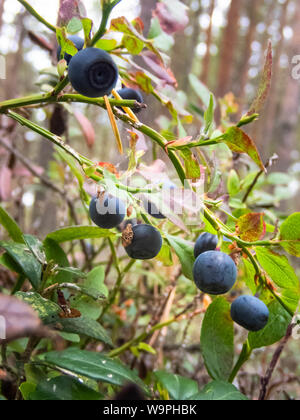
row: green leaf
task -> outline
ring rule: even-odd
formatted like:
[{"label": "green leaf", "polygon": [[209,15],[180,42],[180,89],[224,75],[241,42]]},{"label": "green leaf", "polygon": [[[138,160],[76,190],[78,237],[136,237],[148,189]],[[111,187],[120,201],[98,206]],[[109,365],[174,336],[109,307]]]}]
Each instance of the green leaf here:
[{"label": "green leaf", "polygon": [[28,400],[30,395],[31,394],[35,391],[36,387],[36,384],[32,383],[28,381],[26,381],[21,384],[19,388],[21,393],[24,400]]},{"label": "green leaf", "polygon": [[210,94],[210,100],[209,105],[204,115],[205,126],[204,131],[205,134],[209,134],[212,128],[214,121],[214,98],[213,94]]},{"label": "green leaf", "polygon": [[157,259],[163,263],[165,267],[166,266],[169,267],[169,266],[173,266],[173,261],[172,257],[171,248],[169,244],[165,241],[164,241],[160,252],[157,257]]},{"label": "green leaf", "polygon": [[34,288],[38,288],[41,282],[42,266],[36,259],[32,254],[30,250],[25,245],[18,243],[0,241],[0,247],[2,247],[20,268],[22,272],[29,280]]},{"label": "green leaf", "polygon": [[[67,257],[64,251],[56,241],[50,238],[46,238],[43,243],[47,261],[49,263],[54,263],[60,267],[69,267],[69,262]],[[59,272],[55,275],[55,279],[53,282],[61,283],[64,282],[72,282],[72,273]]]},{"label": "green leaf", "polygon": [[190,243],[179,237],[169,235],[165,235],[166,239],[174,250],[178,257],[180,261],[182,268],[183,273],[188,279],[193,280],[193,266],[195,261],[193,245]]},{"label": "green leaf", "polygon": [[[292,266],[289,263],[287,257],[278,254],[268,249],[264,248],[258,248],[257,246],[256,253],[257,257],[260,264],[276,285],[281,289],[280,294],[281,298],[287,307],[294,313],[298,307],[300,296],[300,290],[299,281]],[[278,290],[276,293],[278,294]]]},{"label": "green leaf", "polygon": [[93,21],[91,19],[87,18],[82,18],[81,21],[84,33],[85,39],[86,44],[90,39],[91,37],[91,33],[93,25]]},{"label": "green leaf", "polygon": [[4,209],[0,206],[0,223],[6,230],[13,241],[20,243],[24,243],[23,234],[21,230],[17,224],[16,223]]},{"label": "green leaf", "polygon": [[115,49],[117,47],[118,43],[115,39],[101,39],[95,44],[95,48],[96,47],[103,50],[107,51],[111,51]]},{"label": "green leaf", "polygon": [[144,48],[144,42],[133,36],[128,35],[124,35],[122,41],[122,43],[129,53],[133,55],[139,55],[142,51]]},{"label": "green leaf", "polygon": [[285,335],[292,318],[279,302],[274,300],[269,306],[270,316],[267,326],[263,330],[256,332],[250,332],[248,338],[249,344],[252,349],[258,349],[256,348],[266,347],[274,344],[281,340]]},{"label": "green leaf", "polygon": [[46,239],[50,239],[54,240],[59,243],[76,240],[86,239],[99,238],[103,238],[112,237],[116,235],[109,230],[102,229],[95,226],[74,226],[72,227],[67,227],[53,232],[47,235]]},{"label": "green leaf", "polygon": [[79,32],[83,29],[82,21],[78,18],[77,17],[73,17],[69,22],[67,26],[67,32],[71,34],[75,34]]},{"label": "green leaf", "polygon": [[300,257],[300,212],[297,212],[288,217],[283,223],[280,228],[281,238],[281,246],[290,254],[297,257]]},{"label": "green leaf", "polygon": [[235,195],[239,193],[240,189],[240,181],[239,177],[237,173],[233,168],[228,175],[227,184],[227,189],[230,195],[234,196]]},{"label": "green leaf", "polygon": [[199,389],[196,381],[177,375],[163,371],[158,371],[154,373],[156,377],[163,387],[168,391],[169,395],[172,400],[185,400],[189,399],[198,392]]},{"label": "green leaf", "polygon": [[82,272],[82,271],[77,268],[71,267],[57,267],[56,270],[61,273],[66,273],[71,275],[73,279],[74,278],[81,279],[86,277],[86,274]]},{"label": "green leaf", "polygon": [[232,126],[221,136],[215,140],[218,142],[225,142],[232,151],[238,153],[244,153],[248,154],[255,163],[263,170],[266,170],[260,156],[257,148],[253,140],[242,130],[236,126]]},{"label": "green leaf", "polygon": [[37,313],[40,318],[44,324],[52,324],[56,322],[60,319],[58,315],[61,311],[61,308],[54,302],[44,298],[38,293],[32,292],[16,292],[15,296],[30,305]]},{"label": "green leaf", "polygon": [[201,100],[207,109],[210,107],[211,99],[211,93],[207,87],[193,74],[189,74],[189,80],[192,87],[194,91]]},{"label": "green leaf", "polygon": [[224,297],[219,297],[214,300],[207,310],[202,324],[201,337],[201,350],[207,370],[212,378],[218,380],[228,380],[232,370],[234,357],[234,325],[230,315],[230,305]]},{"label": "green leaf", "polygon": [[7,268],[9,270],[24,276],[24,274],[22,268],[12,259],[8,253],[4,253],[4,254],[0,256],[0,264]]},{"label": "green leaf", "polygon": [[61,47],[61,57],[63,57],[65,53],[69,54],[69,55],[73,56],[79,51],[71,40],[67,39],[65,31],[60,28],[57,27],[56,30],[56,35],[58,43]]},{"label": "green leaf", "polygon": [[255,282],[256,271],[251,262],[245,259],[243,259],[244,269],[244,279],[248,288],[250,289],[253,295],[255,295],[257,291],[257,286]]},{"label": "green leaf", "polygon": [[244,401],[248,398],[242,394],[231,384],[227,382],[217,381],[213,381],[206,386],[201,392],[192,396],[189,400],[208,401]]},{"label": "green leaf", "polygon": [[43,265],[46,261],[46,257],[44,251],[43,245],[39,240],[39,239],[34,236],[30,235],[23,235],[26,244],[32,253],[38,261]]},{"label": "green leaf", "polygon": [[201,176],[201,172],[199,163],[196,158],[195,156],[189,148],[183,148],[180,153],[184,160],[185,167],[186,179],[190,179],[194,180],[195,179],[199,179]]},{"label": "green leaf", "polygon": [[148,393],[147,388],[135,372],[131,370],[126,366],[117,361],[106,356],[98,352],[91,352],[74,348],[70,348],[60,352],[50,352],[45,355],[45,360],[51,364],[85,376],[92,379],[116,385],[121,386],[129,382],[135,383]]},{"label": "green leaf", "polygon": [[130,22],[123,16],[115,19],[112,19],[111,23],[110,30],[120,32],[126,35],[134,38],[138,41],[141,41],[134,46],[134,50],[140,49],[142,43],[151,51],[157,56],[161,64],[163,65],[163,60],[161,55],[158,49],[154,46],[153,42],[147,39],[135,28],[134,24]]},{"label": "green leaf", "polygon": [[34,392],[30,393],[29,400],[49,400],[53,401],[58,400],[68,400],[66,401],[74,400],[101,400],[103,396],[97,392],[89,388],[85,385],[79,382],[79,380],[66,376],[59,376],[52,379],[46,379],[39,383],[38,384]]},{"label": "green leaf", "polygon": [[105,276],[105,271],[103,266],[98,266],[93,269],[87,276],[86,280],[84,282],[84,288],[87,290],[92,290],[96,291],[95,295],[90,295],[90,296],[95,298],[96,299],[103,296],[104,295],[107,299],[108,295],[108,289],[106,285],[104,284]]},{"label": "green leaf", "polygon": [[113,347],[111,339],[104,328],[96,321],[90,318],[82,316],[78,318],[60,318],[59,322],[63,327],[63,331],[67,332],[86,336],[102,342],[109,345],[109,346]]},{"label": "green leaf", "polygon": [[80,311],[83,315],[95,320],[97,320],[101,314],[102,308],[98,300],[100,299],[104,299],[108,297],[108,289],[104,283],[105,275],[104,267],[100,266],[95,268],[90,272],[82,285],[76,285],[80,290],[81,293],[87,296],[78,295],[72,298],[71,299],[71,306]]}]

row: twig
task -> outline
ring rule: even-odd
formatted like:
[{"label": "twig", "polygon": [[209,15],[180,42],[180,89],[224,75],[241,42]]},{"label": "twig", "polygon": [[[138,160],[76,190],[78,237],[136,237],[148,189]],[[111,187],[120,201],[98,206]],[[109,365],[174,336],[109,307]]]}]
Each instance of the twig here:
[{"label": "twig", "polygon": [[267,394],[268,386],[269,384],[275,369],[279,361],[281,355],[286,345],[292,334],[293,329],[296,325],[293,323],[291,323],[288,328],[285,336],[276,350],[273,356],[272,360],[268,369],[265,376],[261,380],[261,388],[259,398],[259,400],[265,400]]},{"label": "twig", "polygon": [[[255,178],[250,186],[247,191],[244,197],[242,202],[245,203],[253,190],[259,179],[265,172],[265,170],[260,170],[257,174]],[[268,161],[265,165],[265,169],[267,169],[273,165],[278,159],[278,155],[276,154],[274,154]]]}]

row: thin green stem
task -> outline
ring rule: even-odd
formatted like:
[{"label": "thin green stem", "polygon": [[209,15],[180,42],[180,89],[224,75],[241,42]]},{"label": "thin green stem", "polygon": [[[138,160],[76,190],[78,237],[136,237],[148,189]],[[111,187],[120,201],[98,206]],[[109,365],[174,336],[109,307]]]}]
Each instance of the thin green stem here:
[{"label": "thin green stem", "polygon": [[63,149],[67,153],[71,155],[82,167],[83,164],[82,159],[78,153],[68,145],[64,143],[60,137],[55,135],[49,131],[32,122],[24,117],[12,111],[6,111],[6,115],[16,121],[20,124],[27,127],[33,131],[37,133],[46,138],[56,145]]},{"label": "thin green stem", "polygon": [[131,347],[143,341],[149,336],[153,334],[156,331],[168,326],[177,321],[178,321],[178,317],[174,317],[164,322],[154,325],[149,331],[145,331],[138,336],[138,337],[134,338],[126,343],[120,347],[111,351],[108,355],[110,357],[116,357],[123,353]]},{"label": "thin green stem", "polygon": [[32,16],[33,16],[40,22],[46,26],[47,28],[56,33],[56,27],[48,22],[41,16],[37,13],[37,12],[27,1],[23,0],[18,0]]},{"label": "thin green stem", "polygon": [[[127,274],[134,264],[135,264],[136,260],[131,260],[127,265],[121,273],[121,271],[119,272],[117,280],[113,290],[106,306],[104,307],[99,319],[98,318],[99,323],[102,319],[104,315],[115,301],[116,297],[120,290],[123,278]],[[114,248],[112,243],[113,250],[111,247],[114,256],[115,253]]]},{"label": "thin green stem", "polygon": [[232,372],[229,378],[229,382],[232,383],[236,377],[241,368],[249,359],[251,355],[252,351],[252,350],[249,344],[248,340],[247,340],[243,347],[242,351],[236,364],[234,367]]},{"label": "thin green stem", "polygon": [[103,36],[105,33],[109,18],[111,13],[114,8],[121,0],[115,0],[111,2],[107,2],[107,0],[104,0],[102,11],[102,17],[99,29],[98,30],[91,41],[91,46],[95,45]]}]

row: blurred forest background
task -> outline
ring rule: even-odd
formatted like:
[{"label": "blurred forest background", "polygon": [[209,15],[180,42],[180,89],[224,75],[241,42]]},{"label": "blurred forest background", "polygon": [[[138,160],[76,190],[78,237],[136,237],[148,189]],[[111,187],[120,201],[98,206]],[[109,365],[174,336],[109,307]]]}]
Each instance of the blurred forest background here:
[{"label": "blurred forest background", "polygon": [[[260,82],[268,41],[272,40],[274,56],[272,90],[259,120],[246,129],[253,138],[266,162],[275,152],[280,158],[272,169],[274,175],[271,194],[264,193],[262,208],[278,207],[278,212],[291,213],[300,209],[300,128],[299,123],[300,71],[295,67],[300,61],[300,5],[298,0],[183,0],[187,10],[177,9],[182,27],[174,37],[164,32],[154,38],[157,46],[170,56],[170,66],[178,83],[178,89],[167,84],[163,92],[175,101],[178,106],[194,116],[194,122],[186,127],[189,135],[198,135],[201,125],[201,109],[197,80],[207,85],[221,103],[231,107],[231,119],[236,122],[247,110],[254,97]],[[51,144],[33,133],[16,125],[2,116],[0,120],[0,201],[25,232],[36,234],[41,237],[60,226],[68,225],[70,215],[74,223],[83,224],[87,217],[79,199],[76,182],[55,153]],[[6,59],[6,79],[0,80],[0,101],[41,91],[55,72],[56,38],[25,11],[16,0],[0,0],[0,54]],[[97,162],[111,162],[122,169],[122,162],[116,152],[115,143],[106,112],[97,108],[78,104],[71,107],[69,113],[61,106],[32,109],[30,118],[59,135],[63,135],[74,148]],[[175,371],[184,375],[189,374],[204,384],[208,380],[201,361],[196,366],[192,355],[199,350],[199,327],[196,319],[195,334],[191,331],[186,348],[173,344],[163,349],[174,355]],[[290,391],[299,396],[297,370],[300,366],[299,341],[292,340],[285,351],[270,392],[275,399],[279,388],[284,385],[287,399]],[[140,15],[145,25],[144,32],[152,37],[156,30],[154,14],[158,2],[154,0],[123,0],[113,13],[113,17],[124,15],[130,20]],[[266,369],[274,348],[267,351],[257,351],[245,378],[241,375],[240,385],[248,395],[256,396],[260,376]],[[167,114],[153,97],[145,97],[149,109],[138,115],[142,122],[161,130],[168,126]],[[59,0],[30,0],[30,4],[51,23],[56,23]],[[99,0],[84,0],[83,4],[97,27],[100,18]],[[145,161],[152,162],[154,157],[164,158],[148,140],[143,139],[148,148]],[[176,341],[174,330],[168,343]],[[179,2],[174,0],[174,13]],[[224,173],[232,168],[223,166]]]},{"label": "blurred forest background", "polygon": [[[190,112],[201,107],[195,80],[200,79],[219,99],[224,98],[232,106],[233,122],[246,111],[254,96],[260,80],[268,40],[272,40],[274,52],[273,78],[271,94],[258,122],[252,125],[248,132],[255,140],[265,161],[276,152],[280,158],[273,170],[286,174],[285,187],[278,187],[278,199],[284,199],[284,211],[291,212],[300,208],[299,179],[300,174],[299,115],[300,80],[291,77],[298,61],[293,63],[293,57],[300,55],[300,4],[295,0],[183,0],[187,8],[188,22],[183,11],[180,7],[177,12],[182,20],[182,29],[173,37],[164,32],[154,40],[170,57],[170,66],[178,82],[177,93],[174,87],[166,86],[165,93]],[[55,54],[51,53],[55,40],[44,27],[29,16],[16,0],[0,0],[0,52],[6,59],[6,80],[0,80],[0,99],[8,99],[38,91],[45,81],[49,67],[55,63]],[[64,222],[60,216],[56,196],[47,194],[43,186],[34,184],[27,171],[14,154],[0,148],[0,197],[2,201],[18,203],[17,207],[12,204],[11,212],[25,229],[31,229],[42,234],[48,232]],[[118,158],[110,144],[113,138],[106,114],[92,107],[78,106],[78,110],[68,121],[67,139],[77,148],[97,161],[109,161],[119,165]],[[35,134],[12,126],[6,128],[6,133],[13,131],[9,136],[12,147],[34,162],[38,173],[45,171],[54,179],[66,176],[59,172],[59,166],[52,159],[52,145],[42,140]],[[154,0],[124,0],[114,11],[113,17],[124,15],[130,20],[139,15],[145,24],[144,34],[155,31],[154,11],[158,2]],[[162,130],[165,120],[161,106],[151,97],[147,97],[148,110],[141,114],[141,120]],[[61,130],[59,119],[63,115],[60,109],[46,108],[32,113],[35,120],[54,130]],[[59,0],[51,0],[51,8],[47,1],[32,0],[30,4],[51,22],[56,22]],[[99,20],[99,0],[84,0],[84,4],[88,15],[94,19],[95,25]],[[90,129],[82,119],[82,113],[88,116],[97,134],[93,145],[93,134],[85,133],[88,141],[83,143],[82,124],[86,132]],[[199,133],[199,121],[196,117],[188,129],[191,135]],[[147,155],[151,162],[152,152]],[[42,76],[38,73],[46,69]],[[64,179],[66,187],[69,179]]]}]

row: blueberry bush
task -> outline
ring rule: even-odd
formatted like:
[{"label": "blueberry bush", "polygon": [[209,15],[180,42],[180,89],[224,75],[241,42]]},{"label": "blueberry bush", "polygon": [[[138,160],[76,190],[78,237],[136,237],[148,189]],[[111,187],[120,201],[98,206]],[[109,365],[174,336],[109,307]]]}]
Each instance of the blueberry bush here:
[{"label": "blueberry bush", "polygon": [[[254,141],[246,132],[247,125],[256,123],[269,91],[272,69],[272,45],[268,46],[260,87],[250,110],[238,121],[232,122],[232,104],[228,97],[222,100],[220,112],[216,98],[199,80],[191,79],[202,106],[185,109],[159,91],[161,80],[174,80],[166,54],[157,47],[156,39],[164,33],[156,18],[147,39],[143,33],[143,23],[139,17],[130,23],[124,15],[110,21],[111,12],[122,0],[101,0],[102,18],[99,27],[89,18],[61,9],[61,25],[55,27],[38,14],[26,0],[18,1],[57,38],[57,60],[46,88],[36,94],[0,102],[0,114],[53,143],[57,160],[76,182],[80,208],[74,207],[72,195],[55,181],[56,192],[65,196],[70,214],[64,225],[42,238],[23,232],[4,207],[0,206],[0,221],[2,231],[0,264],[15,275],[12,288],[3,287],[0,295],[1,337],[0,399],[49,400],[53,399],[94,400],[118,398],[129,387],[132,399],[179,400],[245,400],[249,397],[238,386],[237,378],[255,351],[288,339],[297,328],[297,314],[300,297],[299,280],[291,262],[300,256],[300,213],[284,214],[260,206],[260,194],[267,189],[272,158],[264,164]],[[82,103],[104,113],[112,128],[111,146],[120,157],[126,153],[127,167],[119,171],[111,162],[94,162],[72,147],[71,142],[33,121],[29,110],[60,104],[70,114],[74,103]],[[201,384],[192,378],[195,366],[189,359],[184,362],[185,376],[179,366],[182,349],[196,340],[198,344],[194,357],[205,365],[207,379]],[[161,106],[165,122],[160,132],[141,122],[143,113],[152,113],[146,101],[151,95]],[[148,137],[153,149],[153,162],[149,163],[137,144],[141,135]],[[241,154],[243,158],[242,170],[222,171],[222,161],[233,161]],[[178,348],[178,360],[171,360],[162,348],[168,341],[181,343]],[[188,136],[189,128],[196,119],[202,127],[196,136]],[[162,170],[157,169],[156,155],[160,149],[167,163]],[[235,338],[242,335],[245,339],[242,348],[235,347]],[[263,379],[260,399],[264,399],[268,381]],[[143,67],[137,57],[147,57],[148,68]],[[226,185],[226,194],[221,193],[220,184]],[[78,252],[85,257],[78,260]]]}]

